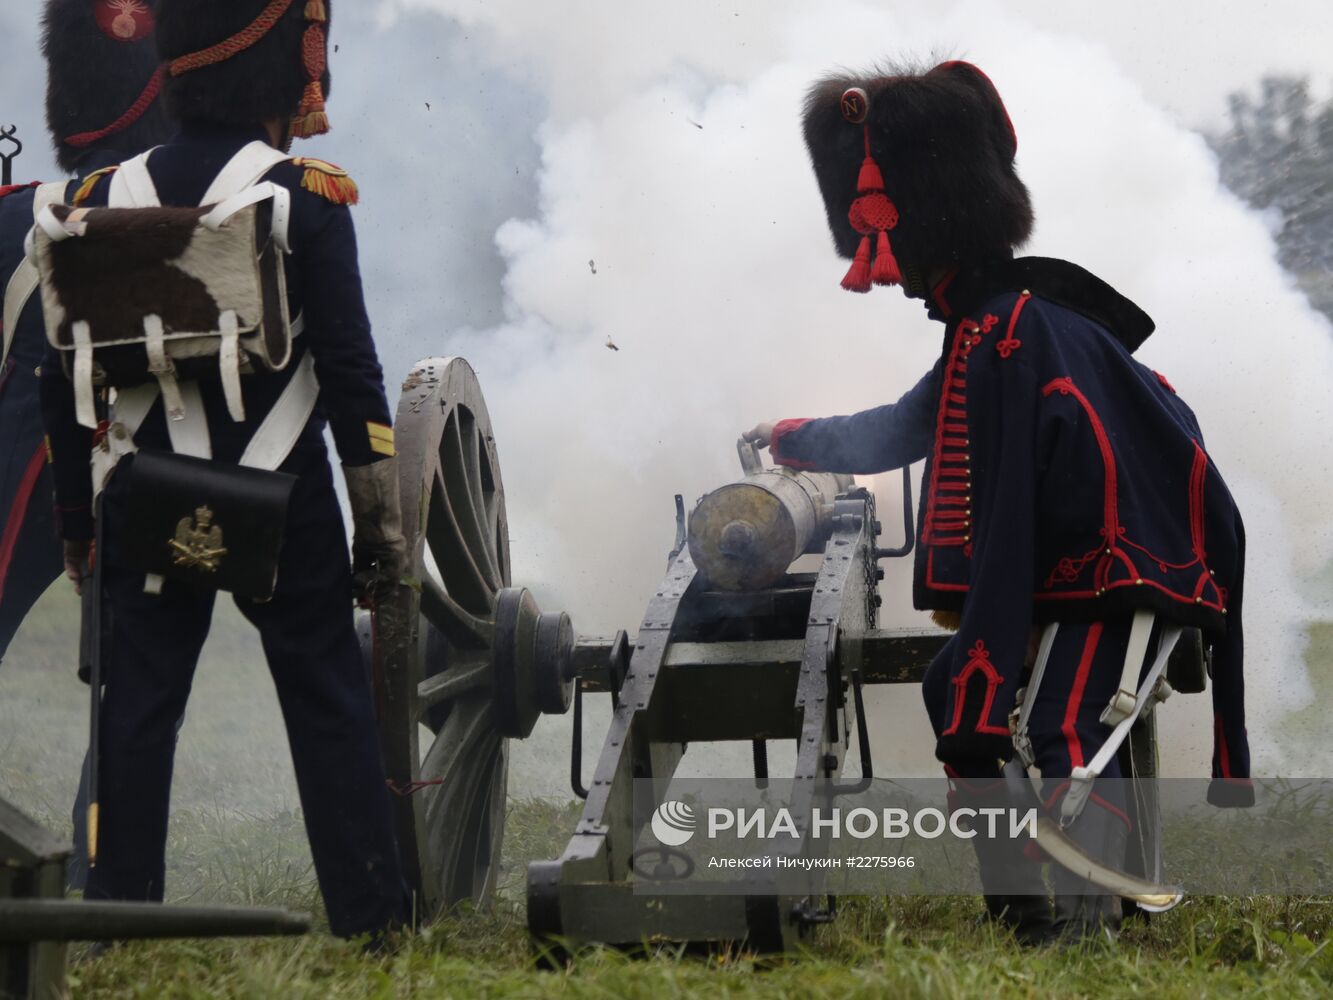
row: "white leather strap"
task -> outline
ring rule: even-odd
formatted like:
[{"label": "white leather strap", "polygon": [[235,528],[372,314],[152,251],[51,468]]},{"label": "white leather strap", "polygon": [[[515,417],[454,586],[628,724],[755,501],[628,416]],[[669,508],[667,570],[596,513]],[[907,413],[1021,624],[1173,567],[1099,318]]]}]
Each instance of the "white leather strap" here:
[{"label": "white leather strap", "polygon": [[290,252],[288,233],[291,214],[291,195],[285,187],[269,182],[251,186],[217,204],[213,209],[200,220],[202,225],[215,231],[222,227],[233,214],[249,206],[271,198],[272,204],[271,234],[283,252]]},{"label": "white leather strap", "polygon": [[90,327],[86,321],[77,321],[72,324],[72,334],[75,345],[75,354],[73,372],[73,385],[75,397],[77,422],[82,426],[95,429],[97,424],[95,405],[95,393],[92,380],[93,360],[93,351]]},{"label": "white leather strap", "polygon": [[1019,731],[1027,732],[1030,717],[1059,628],[1059,622],[1050,622],[1043,631],[1031,677],[1027,686],[1028,695],[1023,701],[1019,717]]},{"label": "white leather strap", "polygon": [[69,185],[69,181],[56,181],[39,185],[34,192],[34,218],[45,207],[63,202]]},{"label": "white leather strap", "polygon": [[110,425],[100,443],[93,450],[91,460],[94,497],[100,492],[121,458],[137,450],[133,438],[159,394],[156,383],[145,383],[132,388],[116,390],[113,399]]},{"label": "white leather strap", "polygon": [[1135,612],[1127,645],[1118,688],[1098,719],[1106,725],[1116,726],[1134,711],[1139,677],[1146,654],[1155,616],[1151,610],[1140,609]]},{"label": "white leather strap", "polygon": [[259,469],[274,470],[285,460],[309,420],[318,397],[319,389],[311,353],[306,351],[285,388],[246,447],[239,464]]},{"label": "white leather strap", "polygon": [[145,334],[145,349],[149,363],[148,370],[156,379],[161,390],[168,422],[179,422],[185,418],[186,410],[177,379],[174,363],[166,354],[163,321],[155,313],[144,317],[143,323]]},{"label": "white leather strap", "polygon": [[280,185],[274,185],[275,190],[272,209],[271,234],[278,247],[284,253],[291,254],[289,234],[291,215],[291,192]]},{"label": "white leather strap", "polygon": [[[0,352],[0,366],[8,357],[19,319],[29,300],[40,285],[40,274],[33,259],[31,229],[25,238],[25,254],[6,284],[3,300],[3,311],[0,315],[0,328],[3,332],[3,348]],[[49,206],[63,201],[68,187],[67,180],[40,184],[34,191],[33,200],[34,223],[40,213]]]},{"label": "white leather strap", "polygon": [[112,176],[108,202],[109,207],[160,207],[159,197],[147,165],[148,158],[154,150],[150,149],[146,152],[123,162]]},{"label": "white leather strap", "polygon": [[[285,460],[311,416],[318,398],[319,386],[314,373],[313,356],[307,352],[294,370],[291,379],[252,437],[239,461],[240,465],[273,471]],[[160,394],[156,383],[147,383],[130,389],[117,390],[113,421],[108,437],[112,453],[110,465],[106,469],[107,476],[121,456],[134,451],[133,439]],[[182,422],[167,422],[174,450],[207,458],[212,454],[196,383],[188,382],[182,385],[182,393],[185,398],[186,416]],[[99,489],[106,476],[98,476],[95,483]]]},{"label": "white leather strap", "polygon": [[239,327],[237,315],[234,310],[226,310],[221,313],[219,320],[220,338],[218,361],[221,382],[229,414],[235,422],[242,422],[245,418],[245,411],[240,380]]},{"label": "white leather strap", "polygon": [[239,149],[216,176],[200,201],[199,205],[209,205],[221,202],[254,184],[278,163],[290,159],[289,155],[259,140],[256,140]]},{"label": "white leather strap", "polygon": [[75,235],[75,231],[57,219],[50,206],[45,206],[36,215],[35,223],[52,242],[61,242]]},{"label": "white leather strap", "polygon": [[190,380],[178,384],[184,412],[183,419],[166,421],[173,452],[206,459],[212,459],[211,440],[201,394],[196,381]]},{"label": "white leather strap", "polygon": [[118,425],[124,429],[131,440],[138,431],[159,395],[157,384],[149,382],[129,388],[117,390],[113,406],[113,427]]},{"label": "white leather strap", "polygon": [[287,191],[270,182],[256,184],[237,193],[218,203],[205,215],[200,220],[200,224],[214,231],[218,230],[234,214],[244,208],[275,196],[277,190]]},{"label": "white leather strap", "polygon": [[20,316],[28,301],[39,285],[40,277],[38,270],[25,256],[16,268],[6,285],[3,301],[3,346],[0,355],[0,366],[7,360]]},{"label": "white leather strap", "polygon": [[1011,712],[1010,721],[1011,737],[1017,754],[1024,767],[1032,767],[1035,763],[1035,757],[1028,732],[1030,718],[1045,672],[1059,627],[1058,622],[1051,622],[1044,628],[1028,684],[1017,693],[1019,707]]},{"label": "white leather strap", "polygon": [[[1061,826],[1068,826],[1080,814],[1086,803],[1096,780],[1120,748],[1132,727],[1156,693],[1160,684],[1166,683],[1162,677],[1173,650],[1182,633],[1182,627],[1170,624],[1163,629],[1155,660],[1137,688],[1137,694],[1131,711],[1116,724],[1110,735],[1086,766],[1074,768],[1071,773],[1070,786],[1061,804]],[[1145,613],[1152,619],[1152,612],[1136,612],[1136,616]],[[1143,649],[1137,664],[1141,666]]]}]

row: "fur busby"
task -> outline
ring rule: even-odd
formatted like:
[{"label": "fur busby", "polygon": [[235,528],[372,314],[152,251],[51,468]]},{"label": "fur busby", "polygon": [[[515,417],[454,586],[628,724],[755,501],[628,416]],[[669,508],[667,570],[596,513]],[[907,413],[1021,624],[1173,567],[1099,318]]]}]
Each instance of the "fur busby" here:
[{"label": "fur busby", "polygon": [[323,104],[332,83],[327,64],[327,31],[332,0],[157,0],[157,47],[165,67],[163,89],[168,112],[178,120],[200,120],[233,125],[251,125],[275,118],[292,118],[294,135],[301,136],[328,130]]},{"label": "fur busby", "polygon": [[[1014,169],[1017,139],[1000,96],[986,75],[971,64],[954,60],[920,73],[884,68],[858,75],[835,75],[817,82],[808,93],[804,116],[804,135],[824,201],[837,252],[854,260],[843,287],[864,292],[873,284],[903,283],[902,270],[916,279],[924,268],[1007,258],[1028,238],[1034,221],[1028,192]],[[870,249],[877,238],[872,269]]]},{"label": "fur busby", "polygon": [[58,163],[67,171],[76,172],[82,158],[91,151],[109,149],[130,156],[165,140],[172,130],[158,97],[160,81],[154,35],[154,18],[150,0],[46,0],[43,21],[42,49],[47,63],[46,116]]}]

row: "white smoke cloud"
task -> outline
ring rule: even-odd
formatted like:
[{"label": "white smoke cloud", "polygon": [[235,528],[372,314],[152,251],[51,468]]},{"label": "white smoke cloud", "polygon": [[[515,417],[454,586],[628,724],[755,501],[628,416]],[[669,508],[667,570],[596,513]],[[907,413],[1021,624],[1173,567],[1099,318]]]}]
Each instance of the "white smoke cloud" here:
[{"label": "white smoke cloud", "polygon": [[[1307,610],[1292,574],[1321,567],[1333,550],[1333,511],[1323,493],[1332,451],[1318,433],[1331,416],[1324,386],[1333,370],[1333,338],[1280,269],[1265,225],[1219,187],[1215,162],[1203,142],[1145,96],[1112,56],[1114,45],[1048,30],[1012,4],[959,3],[927,19],[905,4],[683,4],[611,13],[607,5],[401,0],[397,7],[435,9],[479,33],[500,65],[522,65],[551,109],[540,130],[539,213],[501,226],[496,239],[506,263],[504,325],[459,335],[451,349],[476,362],[497,428],[514,532],[515,579],[534,587],[547,605],[567,607],[585,632],[633,625],[660,575],[671,538],[670,495],[682,491],[689,501],[733,476],[735,435],[760,418],[845,412],[895,398],[929,366],[938,350],[940,330],[893,291],[860,298],[844,294],[796,119],[805,86],[831,67],[864,65],[887,55],[952,51],[983,65],[1005,96],[1020,136],[1019,166],[1035,197],[1039,226],[1030,251],[1078,260],[1132,296],[1157,319],[1159,331],[1140,352],[1145,362],[1164,371],[1197,410],[1213,454],[1249,515],[1251,578],[1247,608],[1252,725],[1260,769],[1281,767],[1276,720],[1310,698],[1302,658]],[[885,602],[896,620],[909,620],[905,566],[889,578]],[[895,524],[895,479],[879,482],[885,523]],[[900,702],[919,717],[916,695],[888,691],[877,703]],[[1192,740],[1186,774],[1207,762],[1202,741]],[[1206,713],[1205,699],[1194,699],[1186,714]]]},{"label": "white smoke cloud", "polygon": [[[1091,267],[1141,303],[1160,325],[1141,353],[1196,406],[1211,449],[1246,511],[1251,541],[1248,613],[1252,734],[1263,770],[1327,771],[1327,760],[1301,760],[1323,732],[1275,738],[1289,711],[1308,700],[1301,627],[1314,591],[1292,576],[1326,560],[1329,544],[1327,410],[1319,389],[1330,373],[1329,333],[1280,272],[1263,222],[1220,189],[1212,157],[1186,126],[1219,121],[1227,93],[1272,70],[1329,76],[1330,6],[1318,0],[1039,3],[1031,0],[803,4],[788,0],[615,5],[591,0],[385,0],[336,6],[332,134],[300,149],[348,166],[363,188],[357,218],[367,295],[390,388],[420,355],[461,353],[477,365],[495,422],[510,506],[515,581],[534,587],[545,608],[567,608],[585,633],[636,626],[673,538],[671,494],[694,498],[735,475],[734,436],[761,418],[851,411],[897,397],[934,361],[940,330],[898,294],[845,295],[796,120],[805,86],[833,66],[862,66],[886,56],[944,52],[979,62],[1004,93],[1020,133],[1020,167],[1036,198],[1040,224],[1031,252],[1064,256]],[[43,68],[37,49],[36,2],[0,10],[0,123],[17,122],[26,145],[15,179],[55,176],[42,129]],[[928,731],[915,689],[871,691],[878,766],[934,774]],[[1206,763],[1208,699],[1194,697],[1167,705],[1175,766],[1193,775]],[[912,623],[906,563],[889,568],[884,611],[891,624]],[[559,790],[563,782],[532,779],[560,728],[545,720],[516,788]],[[882,519],[896,538],[896,477],[878,478]],[[280,724],[270,698],[255,699],[276,737]]]}]

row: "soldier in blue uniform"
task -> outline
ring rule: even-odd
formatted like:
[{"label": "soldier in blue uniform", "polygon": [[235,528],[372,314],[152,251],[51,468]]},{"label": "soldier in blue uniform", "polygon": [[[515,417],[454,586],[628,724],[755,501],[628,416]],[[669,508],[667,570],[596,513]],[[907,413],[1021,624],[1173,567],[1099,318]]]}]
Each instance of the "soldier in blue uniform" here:
[{"label": "soldier in blue uniform", "polygon": [[[4,363],[0,367],[0,572],[0,659],[30,608],[61,572],[61,551],[50,502],[52,489],[38,401],[38,372],[45,343],[39,298],[24,266],[24,237],[32,226],[38,185],[34,183],[0,189],[0,291],[5,293]],[[158,99],[160,84],[151,10],[146,4],[117,5],[107,0],[47,0],[44,17],[43,50],[47,65],[47,122],[59,166],[80,178],[165,140],[172,131]],[[71,197],[78,183],[53,187],[63,201]]]},{"label": "soldier in blue uniform", "polygon": [[[236,464],[310,354],[320,394],[280,469],[294,475],[275,592],[267,603],[237,598],[239,610],[258,628],[286,723],[315,866],[333,933],[343,936],[377,933],[411,918],[375,730],[371,695],[351,617],[355,583],[360,594],[398,585],[404,568],[391,419],[362,294],[350,207],[357,189],[344,171],[323,161],[278,155],[294,137],[324,132],[328,2],[163,0],[156,7],[158,48],[164,64],[163,96],[180,132],[142,161],[162,206],[197,206],[221,170],[243,154],[276,160],[259,175],[291,192],[286,278],[291,317],[302,316],[304,329],[294,340],[292,361],[281,371],[243,377],[244,420],[235,420],[218,374],[196,381],[215,465]],[[107,680],[102,710],[100,855],[87,881],[89,898],[162,899],[174,721],[183,712],[216,592],[167,581],[158,594],[146,592],[144,573],[127,565],[127,484],[135,458],[131,454],[119,463],[102,493],[105,604],[111,624],[104,651]],[[77,422],[75,393],[52,349],[42,369],[42,402],[50,440],[67,566],[72,576],[86,558],[93,533],[88,457],[95,435]],[[342,519],[322,435],[329,427],[344,467],[354,519],[353,562],[349,562]],[[133,436],[138,449],[172,449],[172,433],[159,397]],[[72,198],[80,207],[108,204],[118,169],[91,175]]]},{"label": "soldier in blue uniform", "polygon": [[[0,372],[0,582],[0,657],[4,656],[21,623],[43,592],[62,572],[62,552],[51,502],[52,484],[38,398],[38,371],[46,344],[35,272],[25,263],[24,238],[32,226],[38,196],[70,200],[82,180],[22,185],[0,190],[0,291],[4,291],[4,357]],[[59,165],[79,179],[166,140],[173,130],[159,100],[161,81],[150,8],[144,4],[118,5],[108,0],[47,0],[43,22],[43,52],[47,65],[46,120]],[[67,876],[72,887],[82,888],[85,869],[86,773],[73,812],[75,832]]]},{"label": "soldier in blue uniform", "polygon": [[[1154,636],[1168,623],[1201,629],[1212,648],[1215,743],[1210,801],[1222,806],[1252,803],[1243,703],[1241,607],[1245,539],[1240,515],[1204,444],[1197,420],[1166,380],[1132,357],[1155,326],[1139,307],[1084,269],[1056,258],[1013,258],[1033,224],[1028,192],[1014,169],[1018,138],[991,80],[971,64],[954,61],[926,71],[831,77],[816,84],[806,102],[805,135],[837,250],[853,261],[842,287],[862,293],[876,284],[899,285],[944,327],[940,361],[898,402],[848,416],[763,423],[746,435],[768,446],[778,464],[849,473],[877,473],[926,459],[915,563],[914,603],[957,630],[924,678],[923,693],[956,804],[978,806],[1004,794],[995,763],[1015,755],[1009,720],[1044,625],[1059,623],[1031,711],[1028,734],[1049,807],[1059,807],[1078,768],[1086,766],[1112,731],[1100,718],[1118,689],[1136,610],[1155,613]],[[1016,845],[976,841],[984,885],[1012,884],[1015,870],[1032,874],[1032,895],[988,890],[987,907],[1028,941],[1065,937],[1114,931],[1120,907],[1061,869],[1055,876],[1053,915],[1034,868]],[[1115,790],[1099,784],[1069,832],[1089,852],[1122,868],[1128,818]],[[1102,777],[1120,776],[1113,757]]]}]

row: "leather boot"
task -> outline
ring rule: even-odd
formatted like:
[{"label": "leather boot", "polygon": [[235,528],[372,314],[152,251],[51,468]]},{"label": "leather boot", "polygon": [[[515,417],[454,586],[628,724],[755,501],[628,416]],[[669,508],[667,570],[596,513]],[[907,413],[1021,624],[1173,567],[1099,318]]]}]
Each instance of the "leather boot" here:
[{"label": "leather boot", "polygon": [[[1052,865],[1052,881],[1054,892],[1054,934],[1058,940],[1069,943],[1116,940],[1122,916],[1121,900],[1059,865]],[[1117,869],[1125,868],[1127,829],[1121,817],[1090,800],[1080,816],[1064,831],[1091,856]]]},{"label": "leather boot", "polygon": [[[988,918],[1013,932],[1016,940],[1024,946],[1041,945],[1053,939],[1053,922],[1050,897],[1039,865],[1024,854],[1024,841],[1009,839],[1004,829],[998,830],[999,836],[990,838],[986,822],[974,820],[971,827],[976,835],[970,840],[976,853]],[[955,788],[949,795],[951,809],[996,807],[1006,809],[1010,806],[1009,794],[1002,780],[989,783],[966,782],[954,777]]]},{"label": "leather boot", "polygon": [[[1045,885],[1034,886],[1034,895],[985,894],[984,898],[989,918],[1013,932],[1016,941],[1021,945],[1031,947],[1045,944],[1054,939],[1053,917],[1050,897],[1046,893]],[[1035,877],[1040,883],[1040,871],[1033,865]]]}]

